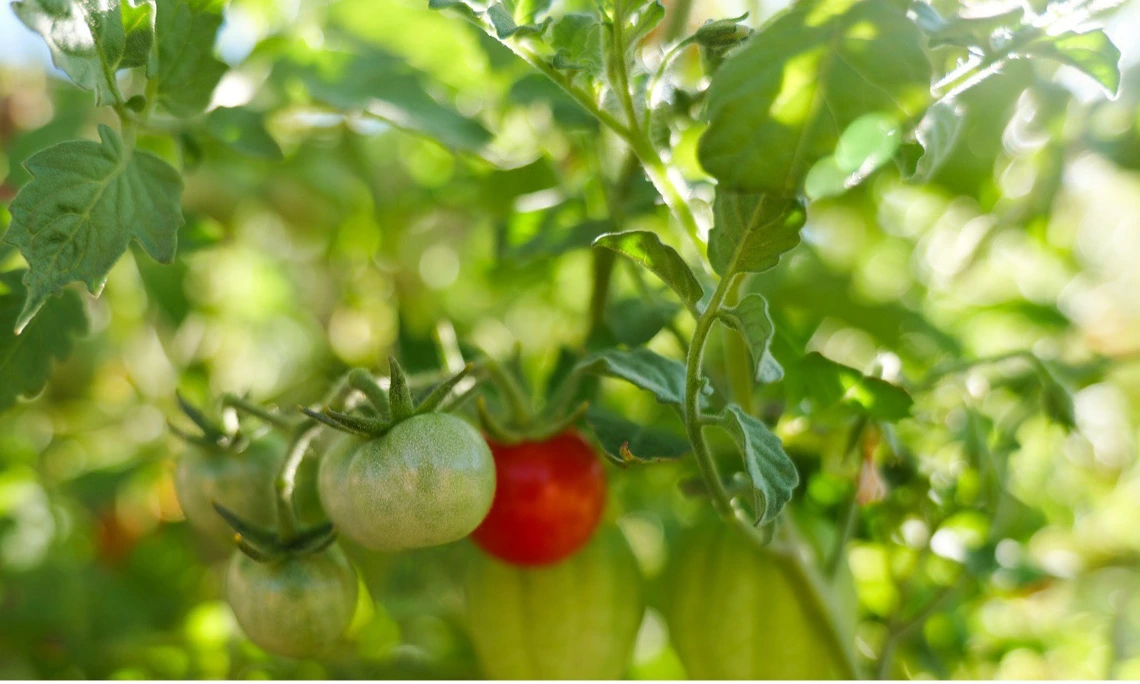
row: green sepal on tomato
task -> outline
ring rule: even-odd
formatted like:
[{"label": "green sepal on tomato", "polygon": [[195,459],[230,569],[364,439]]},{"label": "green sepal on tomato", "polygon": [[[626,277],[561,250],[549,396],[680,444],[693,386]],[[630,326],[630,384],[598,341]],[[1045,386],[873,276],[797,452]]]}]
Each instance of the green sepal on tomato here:
[{"label": "green sepal on tomato", "polygon": [[351,372],[348,382],[368,399],[367,411],[345,413],[326,408],[323,412],[305,411],[311,417],[344,433],[322,459],[318,477],[318,491],[327,515],[343,535],[367,548],[379,551],[393,551],[444,544],[463,538],[476,528],[489,511],[496,486],[494,461],[487,443],[472,425],[453,415],[435,412],[453,388],[469,373],[470,366],[442,384],[417,406],[413,404],[405,376],[397,361],[390,357],[391,375],[389,389],[386,394],[365,370]]},{"label": "green sepal on tomato", "polygon": [[626,672],[644,611],[642,576],[627,542],[616,526],[608,525],[599,530],[585,547],[559,563],[530,568],[511,565],[482,554],[474,554],[465,579],[466,611],[464,618],[485,676],[496,679],[618,679]]}]

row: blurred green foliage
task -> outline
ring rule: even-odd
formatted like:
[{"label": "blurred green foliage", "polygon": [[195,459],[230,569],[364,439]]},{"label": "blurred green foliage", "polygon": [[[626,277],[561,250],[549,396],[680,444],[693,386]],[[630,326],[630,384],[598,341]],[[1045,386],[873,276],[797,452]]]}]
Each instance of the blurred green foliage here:
[{"label": "blurred green foliage", "polygon": [[[462,621],[462,572],[474,549],[468,542],[387,556],[346,546],[366,589],[345,643],[319,662],[270,657],[243,639],[222,596],[226,550],[196,538],[181,517],[170,477],[182,445],[168,433],[177,388],[199,401],[232,391],[283,407],[315,401],[348,366],[377,367],[392,352],[413,372],[440,368],[452,339],[504,359],[518,346],[530,377],[543,377],[559,366],[561,349],[639,343],[677,359],[693,325],[654,283],[619,261],[603,327],[589,338],[593,237],[614,229],[615,206],[624,226],[670,234],[669,217],[651,184],[638,173],[623,184],[622,148],[580,107],[481,31],[415,0],[340,0],[328,3],[233,0],[227,8],[217,54],[231,66],[201,127],[140,139],[140,146],[186,170],[180,248],[172,265],[157,264],[136,249],[117,262],[100,297],[81,295],[90,327],[53,371],[46,390],[0,414],[0,678],[467,678],[481,675]],[[1131,66],[1114,101],[1052,63],[1020,59],[960,98],[966,116],[955,145],[925,185],[908,184],[906,163],[889,164],[856,189],[811,204],[800,245],[742,291],[764,293],[778,332],[769,351],[786,376],[755,391],[754,410],[775,426],[801,475],[790,513],[816,547],[826,553],[846,524],[855,531],[848,559],[860,602],[856,648],[870,668],[893,633],[898,675],[967,678],[1140,678],[1140,467],[1136,459],[1140,405],[1140,75],[1135,2],[1118,10],[1115,34]],[[608,516],[622,527],[646,577],[649,604],[629,672],[634,679],[684,676],[662,617],[664,561],[681,531],[708,507],[688,486],[697,468],[682,460],[611,468]],[[30,178],[21,163],[48,144],[78,137],[92,139],[109,114],[39,64],[0,64],[0,230],[9,224],[8,202]],[[671,411],[630,386],[604,379],[601,404],[675,442],[682,429]],[[666,133],[677,169],[696,186],[694,205],[711,213],[712,193],[697,158],[698,120],[681,116]],[[715,386],[732,385],[727,360],[750,351],[729,331],[713,336],[708,367]],[[697,3],[690,25],[751,10],[754,27],[777,8]],[[898,424],[866,429],[867,420],[895,420],[901,399],[876,383],[909,387],[916,403]],[[659,300],[634,331],[623,301]],[[679,56],[681,74],[698,76],[701,53],[694,49]],[[712,442],[727,471],[737,457],[724,434]],[[0,245],[5,277],[24,265],[14,250]],[[994,364],[955,368],[966,360],[999,357]]]}]

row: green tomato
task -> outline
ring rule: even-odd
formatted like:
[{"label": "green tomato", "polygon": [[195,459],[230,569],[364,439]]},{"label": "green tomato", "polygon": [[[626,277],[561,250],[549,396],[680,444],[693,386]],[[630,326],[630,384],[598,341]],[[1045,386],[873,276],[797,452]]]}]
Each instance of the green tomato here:
[{"label": "green tomato", "polygon": [[489,511],[495,491],[495,467],[489,447],[478,431],[465,421],[447,414],[429,413],[405,419],[380,438],[365,440],[347,437],[337,442],[323,459],[319,472],[319,496],[330,519],[342,534],[371,550],[392,551],[443,544],[465,537],[477,527]]},{"label": "green tomato", "polygon": [[191,447],[180,459],[175,470],[175,487],[178,500],[185,516],[192,526],[211,538],[222,542],[233,539],[234,532],[212,506],[216,502],[229,509],[245,520],[259,527],[272,527],[275,522],[275,500],[274,477],[288,445],[281,438],[272,434],[253,440],[240,452],[225,450],[209,451],[200,447]]},{"label": "green tomato", "polygon": [[[666,617],[676,650],[691,679],[833,679],[847,676],[843,663],[828,647],[828,639],[800,586],[791,579],[786,561],[755,545],[742,531],[718,519],[712,519],[689,531],[674,548],[666,577],[667,593]],[[854,609],[844,595],[853,595],[853,587],[846,591],[839,589],[830,597],[844,633],[853,632]],[[839,583],[850,587],[849,573],[840,572]]]},{"label": "green tomato", "polygon": [[292,556],[264,563],[253,560],[240,551],[235,552],[229,564],[226,581],[226,596],[242,629],[250,640],[267,651],[284,656],[298,658],[320,654],[338,640],[352,619],[356,605],[358,588],[356,574],[343,552],[335,544],[320,552],[304,556]]},{"label": "green tomato", "polygon": [[471,566],[466,577],[467,625],[485,675],[494,679],[618,679],[626,671],[644,611],[642,578],[630,548],[616,526],[603,527],[583,549],[557,564],[533,567],[511,566],[481,553]]}]

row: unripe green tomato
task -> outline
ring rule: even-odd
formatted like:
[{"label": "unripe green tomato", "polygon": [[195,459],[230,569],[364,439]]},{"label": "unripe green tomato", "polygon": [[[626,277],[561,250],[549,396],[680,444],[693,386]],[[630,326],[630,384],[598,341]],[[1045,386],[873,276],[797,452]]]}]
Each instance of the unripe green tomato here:
[{"label": "unripe green tomato", "polygon": [[444,544],[466,536],[477,527],[489,511],[495,491],[495,467],[489,447],[478,431],[465,421],[447,414],[429,413],[405,419],[380,438],[364,440],[347,436],[336,442],[322,461],[319,473],[319,496],[329,518],[343,535],[371,550],[391,551]]},{"label": "unripe green tomato", "polygon": [[175,488],[177,497],[184,514],[191,525],[207,536],[221,542],[233,541],[234,532],[213,508],[213,502],[217,502],[256,526],[273,528],[275,521],[275,496],[274,481],[277,469],[288,447],[283,439],[272,433],[251,441],[241,453],[224,450],[210,451],[194,445],[180,458],[175,471]]},{"label": "unripe green tomato", "polygon": [[319,553],[261,563],[236,550],[229,564],[226,582],[226,596],[243,631],[250,640],[265,650],[279,655],[296,658],[319,655],[338,640],[350,622],[356,606],[358,588],[356,573],[340,548],[334,544]]},{"label": "unripe green tomato", "polygon": [[[673,644],[691,679],[834,679],[848,676],[842,661],[829,646],[829,638],[811,608],[810,599],[792,579],[785,561],[755,544],[737,528],[718,519],[711,519],[687,532],[673,550],[666,575],[667,591],[666,616]],[[844,597],[830,596],[840,612],[853,611],[852,604]],[[836,615],[843,633],[849,632],[855,615]],[[840,582],[850,586],[850,573],[840,572]],[[853,595],[853,588],[837,590],[839,594]]]},{"label": "unripe green tomato", "polygon": [[494,679],[618,679],[626,671],[644,611],[642,577],[628,544],[615,526],[603,527],[584,548],[560,563],[528,568],[505,564],[482,553],[473,561],[466,577],[467,625],[485,675]]}]

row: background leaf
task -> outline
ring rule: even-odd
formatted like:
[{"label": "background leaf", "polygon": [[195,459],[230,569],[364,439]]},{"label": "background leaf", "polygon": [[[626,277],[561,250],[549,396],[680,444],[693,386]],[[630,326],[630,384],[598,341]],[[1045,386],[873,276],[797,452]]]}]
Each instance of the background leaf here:
[{"label": "background leaf", "polygon": [[278,144],[265,128],[263,114],[244,107],[219,107],[210,111],[206,118],[206,128],[213,137],[241,154],[269,160],[282,160],[282,152]]},{"label": "background leaf", "polygon": [[213,92],[228,66],[213,55],[216,34],[222,22],[223,1],[219,0],[157,0],[156,32],[158,37],[158,53],[152,76],[156,82],[159,103],[172,114],[181,117],[189,117],[201,113],[209,103]]},{"label": "background leaf", "polygon": [[646,348],[639,348],[630,351],[607,350],[593,354],[582,361],[579,365],[579,370],[605,376],[621,379],[653,394],[660,403],[682,406],[684,402],[685,376],[685,366],[679,362],[664,357]]},{"label": "background leaf", "polygon": [[702,166],[726,188],[739,191],[793,193],[799,189],[813,163],[833,152],[843,129],[862,115],[878,111],[902,121],[921,112],[929,98],[931,67],[923,49],[921,32],[891,0],[868,0],[852,3],[842,0],[811,0],[799,2],[752,37],[746,45],[732,55],[716,73],[709,88],[707,110],[710,125],[700,140],[699,155]]},{"label": "background leaf", "polygon": [[74,338],[87,334],[88,324],[82,301],[77,293],[67,290],[60,296],[47,301],[36,319],[27,325],[19,335],[14,334],[18,318],[25,301],[26,293],[21,278],[23,271],[8,271],[0,275],[0,375],[0,413],[12,406],[20,396],[28,397],[40,391],[48,381],[54,361],[63,360],[71,354]]},{"label": "background leaf", "polygon": [[1082,33],[1065,33],[1035,42],[1027,51],[1029,56],[1050,58],[1064,63],[1077,69],[1094,79],[1111,98],[1119,92],[1121,76],[1119,67],[1121,52],[1103,30],[1097,29]]},{"label": "background leaf", "polygon": [[595,440],[607,456],[616,462],[623,465],[632,462],[650,462],[677,459],[691,451],[689,441],[684,437],[656,427],[639,425],[616,414],[602,409],[591,407],[586,414],[586,422]]}]

